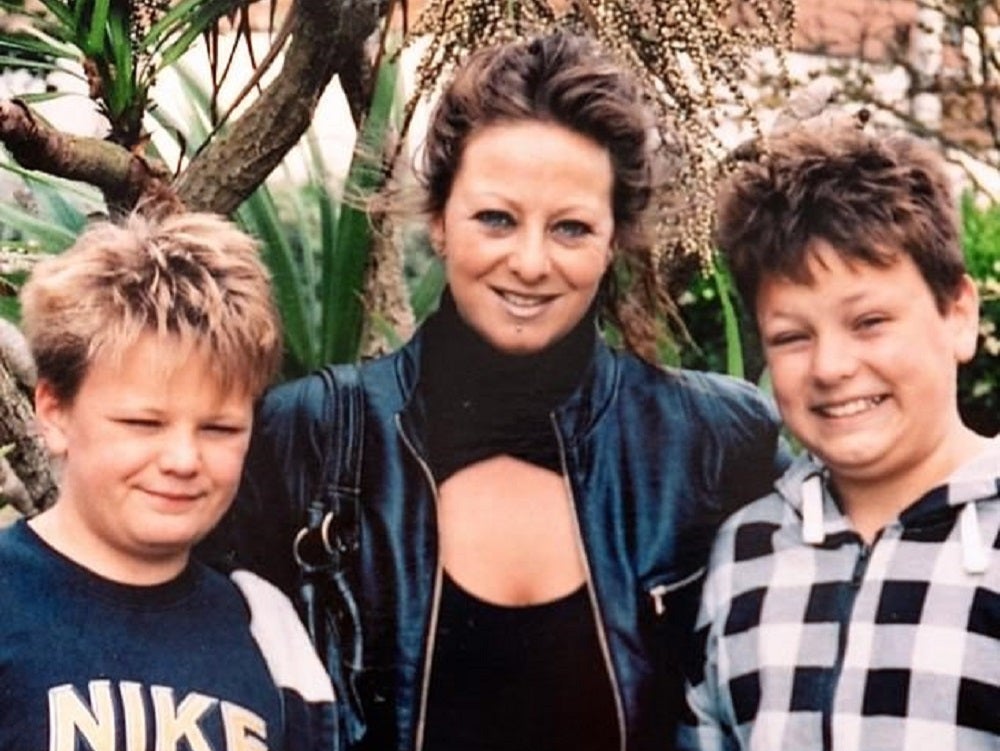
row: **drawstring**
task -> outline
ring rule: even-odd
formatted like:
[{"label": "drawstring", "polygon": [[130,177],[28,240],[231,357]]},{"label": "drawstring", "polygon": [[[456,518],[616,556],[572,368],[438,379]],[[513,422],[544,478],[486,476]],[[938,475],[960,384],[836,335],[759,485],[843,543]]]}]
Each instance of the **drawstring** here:
[{"label": "drawstring", "polygon": [[977,507],[975,502],[970,502],[965,505],[960,514],[960,527],[963,561],[963,566],[967,573],[974,574],[984,574],[988,567],[988,552],[983,543],[980,533]]},{"label": "drawstring", "polygon": [[825,538],[823,519],[823,491],[822,480],[820,474],[814,474],[806,479],[802,485],[802,509],[803,527],[802,531],[803,541],[808,544],[821,544]]},{"label": "drawstring", "polygon": [[[984,544],[980,531],[977,506],[975,502],[968,502],[962,509],[959,520],[962,552],[963,567],[968,574],[983,574],[988,569],[990,552]],[[823,486],[820,474],[814,474],[804,480],[801,487],[802,507],[802,540],[808,544],[821,544],[825,538],[823,518]]]}]

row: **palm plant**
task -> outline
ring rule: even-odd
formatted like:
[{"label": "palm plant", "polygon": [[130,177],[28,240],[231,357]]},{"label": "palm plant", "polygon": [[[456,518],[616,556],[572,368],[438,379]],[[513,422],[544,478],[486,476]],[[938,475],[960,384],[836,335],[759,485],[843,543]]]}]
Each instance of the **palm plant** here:
[{"label": "palm plant", "polygon": [[[20,16],[24,22],[8,26],[0,35],[0,64],[31,68],[46,73],[58,70],[85,78],[91,96],[110,125],[109,140],[133,150],[143,142],[143,118],[150,105],[150,92],[160,72],[175,63],[201,35],[213,30],[217,33],[219,19],[233,13],[246,5],[245,0],[186,0],[173,4],[166,0],[40,0],[41,9],[36,12],[25,11],[21,4],[7,1],[0,2],[0,9]],[[25,101],[38,98],[27,95]]]},{"label": "palm plant", "polygon": [[[399,338],[392,321],[365,309],[363,300],[372,230],[359,200],[381,185],[383,150],[398,110],[396,92],[397,64],[384,57],[370,107],[358,136],[358,147],[343,187],[338,192],[313,134],[307,134],[309,179],[302,185],[286,181],[283,189],[263,184],[233,213],[235,221],[260,240],[263,257],[271,272],[286,337],[285,377],[295,377],[329,362],[353,361],[359,357],[364,333],[372,327],[394,343]],[[9,162],[0,165],[25,179],[35,204],[32,210],[11,204],[0,205],[0,240],[9,252],[51,253],[67,248],[85,224],[87,214],[101,208],[100,194],[87,186],[29,172]],[[174,137],[185,159],[192,157],[209,137],[226,133],[213,124],[211,92],[183,65],[175,68],[183,93],[184,110],[159,105],[149,115],[159,125],[146,149],[151,159],[168,146],[162,139]],[[440,290],[438,270],[431,266],[426,279],[417,280],[415,307],[423,315]],[[0,315],[17,321],[16,298],[0,295]],[[13,288],[21,281],[20,273],[5,277]]]}]

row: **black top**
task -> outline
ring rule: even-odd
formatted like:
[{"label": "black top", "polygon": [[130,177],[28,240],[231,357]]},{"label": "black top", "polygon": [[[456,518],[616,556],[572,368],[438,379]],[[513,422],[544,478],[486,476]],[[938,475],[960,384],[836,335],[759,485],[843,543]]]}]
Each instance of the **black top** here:
[{"label": "black top", "polygon": [[462,589],[445,574],[429,695],[425,751],[615,751],[619,745],[610,678],[597,638],[596,623],[584,586],[567,596],[537,605],[510,607],[484,602]]},{"label": "black top", "polygon": [[594,305],[569,334],[540,352],[513,355],[496,350],[462,320],[447,289],[437,312],[424,325],[420,388],[426,405],[427,435],[430,467],[439,486],[450,475],[471,464],[504,453],[558,473],[562,471],[550,413],[576,390],[591,362],[597,336]]}]

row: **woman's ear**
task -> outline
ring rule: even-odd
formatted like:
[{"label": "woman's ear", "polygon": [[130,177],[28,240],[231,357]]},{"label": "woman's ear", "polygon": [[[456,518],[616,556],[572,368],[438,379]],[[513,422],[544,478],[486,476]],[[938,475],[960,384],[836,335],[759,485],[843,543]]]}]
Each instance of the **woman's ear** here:
[{"label": "woman's ear", "polygon": [[49,382],[43,379],[39,379],[35,388],[34,398],[35,406],[35,416],[39,431],[51,454],[58,456],[64,455],[67,449],[66,426],[66,417],[67,409]]},{"label": "woman's ear", "polygon": [[945,315],[951,322],[955,358],[958,363],[964,363],[969,361],[975,356],[979,335],[979,298],[977,286],[972,278],[967,274],[962,277],[957,294],[949,304],[949,308]]}]

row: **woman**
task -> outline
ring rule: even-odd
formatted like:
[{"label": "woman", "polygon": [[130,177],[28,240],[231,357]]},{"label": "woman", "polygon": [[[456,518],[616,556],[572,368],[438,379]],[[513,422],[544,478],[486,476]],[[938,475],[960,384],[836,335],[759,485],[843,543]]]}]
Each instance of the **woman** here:
[{"label": "woman", "polygon": [[[442,96],[428,130],[424,171],[431,240],[446,269],[447,290],[439,310],[401,351],[363,365],[364,431],[357,558],[346,567],[351,599],[360,615],[363,644],[345,702],[358,698],[366,727],[364,748],[427,751],[491,749],[661,749],[669,745],[680,684],[677,665],[712,532],[729,507],[763,494],[781,465],[774,414],[752,386],[719,376],[664,370],[634,355],[609,349],[598,334],[598,321],[614,324],[630,350],[651,355],[658,302],[644,222],[651,191],[647,117],[633,81],[582,39],[558,34],[474,54]],[[302,521],[289,512],[315,491],[329,431],[344,444],[351,438],[338,423],[336,385],[315,375],[273,390],[260,410],[241,498],[243,513],[268,519],[239,540],[243,562],[260,569],[289,591],[295,587],[296,565],[284,552]],[[612,280],[630,277],[629,293],[619,295]]]}]

